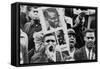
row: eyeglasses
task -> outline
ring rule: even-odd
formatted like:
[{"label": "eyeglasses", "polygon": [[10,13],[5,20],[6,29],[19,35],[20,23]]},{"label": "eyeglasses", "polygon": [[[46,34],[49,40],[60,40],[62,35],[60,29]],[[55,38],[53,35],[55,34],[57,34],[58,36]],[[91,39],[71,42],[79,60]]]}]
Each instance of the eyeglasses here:
[{"label": "eyeglasses", "polygon": [[45,41],[48,43],[51,41],[51,42],[55,42],[55,40],[47,40]]}]

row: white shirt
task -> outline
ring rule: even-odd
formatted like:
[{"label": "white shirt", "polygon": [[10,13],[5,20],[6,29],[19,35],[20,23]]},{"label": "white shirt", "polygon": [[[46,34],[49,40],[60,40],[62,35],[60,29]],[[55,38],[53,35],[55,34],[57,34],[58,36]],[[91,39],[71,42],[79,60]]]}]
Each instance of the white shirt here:
[{"label": "white shirt", "polygon": [[87,58],[90,60],[95,59],[95,53],[94,55],[93,50],[90,50],[90,58],[89,55],[89,50],[85,47]]},{"label": "white shirt", "polygon": [[70,51],[70,55],[73,59],[74,57],[75,49],[75,47],[71,53]]}]

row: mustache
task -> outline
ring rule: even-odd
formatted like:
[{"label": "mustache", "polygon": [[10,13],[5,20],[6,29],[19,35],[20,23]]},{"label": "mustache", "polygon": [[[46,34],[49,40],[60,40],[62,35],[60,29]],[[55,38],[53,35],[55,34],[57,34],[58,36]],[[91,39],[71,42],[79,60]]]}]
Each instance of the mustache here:
[{"label": "mustache", "polygon": [[89,41],[88,43],[87,41],[87,46],[90,47],[95,47],[94,42],[93,41]]}]

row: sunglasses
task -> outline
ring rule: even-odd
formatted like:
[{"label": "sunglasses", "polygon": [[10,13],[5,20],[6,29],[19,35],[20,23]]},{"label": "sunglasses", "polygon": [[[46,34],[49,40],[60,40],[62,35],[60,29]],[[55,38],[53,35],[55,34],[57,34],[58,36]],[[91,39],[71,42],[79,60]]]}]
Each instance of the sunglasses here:
[{"label": "sunglasses", "polygon": [[55,42],[55,40],[46,40],[47,43],[51,42]]}]

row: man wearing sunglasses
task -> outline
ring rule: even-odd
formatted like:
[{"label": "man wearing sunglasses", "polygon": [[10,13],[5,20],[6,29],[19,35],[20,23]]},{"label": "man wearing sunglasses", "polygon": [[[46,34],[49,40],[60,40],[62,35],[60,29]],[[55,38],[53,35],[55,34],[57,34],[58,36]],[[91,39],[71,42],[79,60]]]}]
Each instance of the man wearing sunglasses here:
[{"label": "man wearing sunglasses", "polygon": [[95,34],[94,30],[90,29],[88,29],[84,32],[84,36],[85,46],[84,46],[78,50],[75,54],[75,60],[94,60],[95,58],[95,44],[94,46],[95,38]]}]

